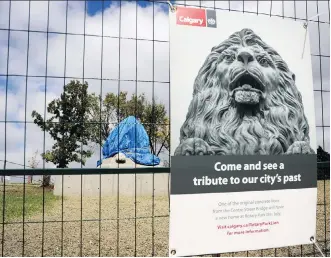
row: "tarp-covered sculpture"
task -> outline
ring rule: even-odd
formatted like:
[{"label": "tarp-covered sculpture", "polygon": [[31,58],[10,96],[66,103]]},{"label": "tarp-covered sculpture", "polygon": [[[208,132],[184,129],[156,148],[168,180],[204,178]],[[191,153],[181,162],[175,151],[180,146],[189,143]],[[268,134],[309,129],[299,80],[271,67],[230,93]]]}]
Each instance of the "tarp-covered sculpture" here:
[{"label": "tarp-covered sculpture", "polygon": [[[149,137],[146,131],[141,123],[133,116],[130,116],[125,119],[119,123],[119,125],[112,130],[106,141],[103,146],[103,159],[107,159],[119,153],[123,153],[126,157],[138,164],[148,166],[154,166],[159,165],[160,159],[156,156],[150,153],[149,144]],[[97,166],[101,165],[102,161],[98,161]]]}]

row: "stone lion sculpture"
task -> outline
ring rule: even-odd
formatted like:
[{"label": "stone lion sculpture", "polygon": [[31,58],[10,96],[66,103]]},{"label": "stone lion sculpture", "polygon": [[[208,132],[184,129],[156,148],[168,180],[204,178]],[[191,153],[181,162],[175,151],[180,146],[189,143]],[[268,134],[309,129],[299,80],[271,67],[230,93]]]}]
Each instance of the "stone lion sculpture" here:
[{"label": "stone lion sculpture", "polygon": [[175,150],[174,155],[261,155],[296,154],[310,154],[315,152],[310,146],[308,121],[305,116],[301,95],[295,84],[295,76],[289,69],[286,63],[279,54],[250,29],[243,29],[233,34],[223,42],[213,48],[200,69],[194,83],[193,97],[189,106],[185,121],[180,130],[180,144]]}]

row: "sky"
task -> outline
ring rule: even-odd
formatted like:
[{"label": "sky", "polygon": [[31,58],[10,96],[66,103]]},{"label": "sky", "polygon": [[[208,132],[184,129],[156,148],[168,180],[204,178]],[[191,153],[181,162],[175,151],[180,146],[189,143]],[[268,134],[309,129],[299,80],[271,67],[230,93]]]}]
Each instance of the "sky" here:
[{"label": "sky", "polygon": [[[89,91],[104,95],[108,92],[116,93],[119,89],[131,93],[144,93],[151,100],[154,92],[155,98],[169,109],[169,62],[168,5],[164,3],[155,3],[153,12],[153,4],[146,1],[139,1],[137,6],[134,1],[121,3],[121,10],[117,1],[105,1],[103,8],[101,1],[88,1],[85,6],[84,1],[69,1],[67,24],[66,20],[66,1],[50,1],[48,18],[48,1],[31,1],[29,23],[29,1],[12,1],[10,17],[10,35],[8,39],[9,15],[9,1],[0,1],[0,148],[0,159],[4,160],[6,151],[6,160],[15,163],[28,165],[28,161],[35,151],[43,152],[45,143],[45,150],[50,149],[53,143],[51,138],[32,123],[31,111],[36,110],[44,116],[45,99],[47,104],[53,99],[59,97],[64,84],[71,80],[84,78],[89,84]],[[322,89],[326,92],[315,91],[316,126],[327,125],[324,132],[324,148],[329,151],[330,97],[329,57],[330,39],[329,24],[309,22],[309,33],[312,55],[322,54],[321,65],[319,57],[312,56],[314,83],[314,89]],[[281,1],[277,2],[273,1],[271,12],[274,15],[296,16],[300,18],[306,18],[306,2],[297,2],[294,10],[294,1],[285,1],[283,10]],[[262,1],[257,5],[256,1],[249,1],[244,4],[245,11],[270,13],[270,1]],[[228,9],[229,2],[199,1],[188,1],[190,5]],[[319,11],[326,12],[319,17],[321,21],[328,22],[329,18],[327,1],[318,4]],[[96,147],[94,156],[87,160],[86,167],[94,167],[101,154]],[[311,17],[317,14],[316,2],[308,1],[307,15]],[[231,10],[243,11],[242,1],[232,1],[230,5]],[[317,127],[317,142],[323,147],[323,128]],[[22,168],[21,166],[7,163],[7,168]],[[5,112],[7,112],[7,129],[5,142]],[[8,85],[7,100],[8,104],[5,108],[6,85]],[[47,41],[47,20],[50,33]],[[69,167],[80,167],[80,164],[74,163]],[[185,1],[177,1],[176,4],[185,4]],[[45,163],[46,167],[54,167],[54,165]],[[5,80],[8,69],[8,82]],[[321,97],[323,101],[323,117],[322,110]],[[66,27],[69,34],[65,36]],[[87,36],[84,41],[84,31]],[[0,167],[4,164],[0,161]],[[7,66],[7,56],[9,61]]]},{"label": "sky", "polygon": [[[110,5],[116,5],[117,3],[116,4],[117,1],[106,0],[102,2],[103,1],[88,0],[90,1],[86,1],[86,3],[87,13],[92,16],[103,10],[108,8],[112,6]],[[137,0],[138,7],[144,8],[152,5],[153,4],[152,1],[145,0],[141,1],[142,0]],[[168,8],[169,7],[165,4],[163,4],[159,6],[166,12]],[[135,3],[136,1],[132,0],[128,0],[128,2],[131,2]],[[171,2],[176,2],[172,0]]]}]

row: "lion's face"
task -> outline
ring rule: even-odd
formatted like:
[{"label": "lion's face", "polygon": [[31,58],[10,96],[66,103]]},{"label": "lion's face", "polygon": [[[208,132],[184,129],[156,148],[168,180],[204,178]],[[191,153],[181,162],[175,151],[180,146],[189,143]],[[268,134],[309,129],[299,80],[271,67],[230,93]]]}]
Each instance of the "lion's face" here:
[{"label": "lion's face", "polygon": [[181,141],[192,138],[200,138],[217,154],[278,154],[285,153],[293,143],[300,141],[309,142],[309,125],[305,116],[301,96],[296,86],[294,75],[278,52],[268,45],[250,29],[244,29],[234,33],[225,40],[212,48],[199,71],[194,82],[193,98],[189,107],[186,119],[181,129]]},{"label": "lion's face", "polygon": [[221,76],[221,85],[228,85],[229,96],[233,98],[236,103],[254,105],[261,103],[269,93],[275,89],[277,85],[278,71],[271,56],[258,45],[249,46],[233,45],[222,52],[219,57],[218,72]]}]

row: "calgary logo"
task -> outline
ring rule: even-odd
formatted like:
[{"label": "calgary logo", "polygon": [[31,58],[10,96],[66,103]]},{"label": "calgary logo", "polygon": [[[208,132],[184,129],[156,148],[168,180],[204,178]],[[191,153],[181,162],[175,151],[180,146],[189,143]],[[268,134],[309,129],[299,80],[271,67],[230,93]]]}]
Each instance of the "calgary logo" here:
[{"label": "calgary logo", "polygon": [[176,16],[177,24],[181,25],[198,26],[202,27],[206,27],[206,13],[204,9],[193,8],[177,7]]},{"label": "calgary logo", "polygon": [[179,19],[179,21],[183,23],[187,23],[192,25],[193,24],[197,24],[201,25],[204,21],[204,19],[196,19],[188,17],[180,16]]},{"label": "calgary logo", "polygon": [[215,19],[211,18],[210,18],[207,20],[208,24],[213,25],[216,23]]},{"label": "calgary logo", "polygon": [[211,27],[216,28],[216,14],[215,10],[204,9],[192,8],[181,7],[177,7],[176,16],[176,23],[179,25],[197,26],[200,27]]}]

